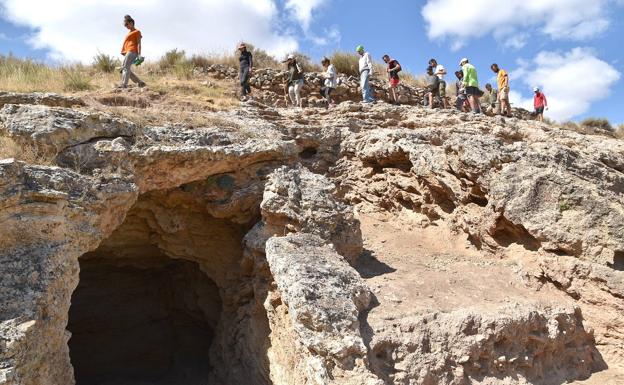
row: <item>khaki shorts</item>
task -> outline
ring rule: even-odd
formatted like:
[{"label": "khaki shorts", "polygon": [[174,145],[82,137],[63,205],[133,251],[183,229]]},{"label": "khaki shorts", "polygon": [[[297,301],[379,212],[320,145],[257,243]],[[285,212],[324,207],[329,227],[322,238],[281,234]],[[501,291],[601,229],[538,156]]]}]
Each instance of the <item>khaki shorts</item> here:
[{"label": "khaki shorts", "polygon": [[509,100],[509,87],[505,87],[501,90],[499,90],[498,99],[501,100]]},{"label": "khaki shorts", "polygon": [[439,89],[438,93],[440,97],[445,97],[446,95],[446,82],[443,80],[442,79],[439,83]]}]

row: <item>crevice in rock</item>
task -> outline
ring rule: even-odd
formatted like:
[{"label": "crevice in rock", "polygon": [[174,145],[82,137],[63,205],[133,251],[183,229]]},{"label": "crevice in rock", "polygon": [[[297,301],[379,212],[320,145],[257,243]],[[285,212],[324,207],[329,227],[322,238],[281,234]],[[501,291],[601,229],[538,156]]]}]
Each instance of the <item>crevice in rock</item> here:
[{"label": "crevice in rock", "polygon": [[299,157],[302,159],[310,159],[317,155],[318,151],[319,150],[315,147],[306,147],[299,153]]},{"label": "crevice in rock", "polygon": [[530,251],[536,251],[540,249],[541,243],[534,237],[520,224],[515,224],[508,220],[505,216],[501,215],[497,221],[494,229],[490,233],[493,239],[502,247],[507,247],[515,243],[521,245],[526,249]]},{"label": "crevice in rock", "polygon": [[615,270],[622,271],[624,271],[624,251],[614,251],[613,263],[609,263],[608,265]]}]

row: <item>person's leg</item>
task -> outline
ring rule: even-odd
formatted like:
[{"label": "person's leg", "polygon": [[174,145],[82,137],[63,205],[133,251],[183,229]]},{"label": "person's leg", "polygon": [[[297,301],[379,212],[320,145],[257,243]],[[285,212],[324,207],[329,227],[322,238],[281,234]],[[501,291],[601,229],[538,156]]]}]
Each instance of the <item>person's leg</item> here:
[{"label": "person's leg", "polygon": [[122,81],[121,86],[123,87],[127,87],[130,79],[131,67],[133,62],[136,58],[136,54],[132,53],[133,52],[128,52],[125,56],[122,67]]},{"label": "person's leg", "polygon": [[239,78],[241,89],[241,97],[245,97],[247,94],[247,89],[246,82],[247,76],[249,69],[245,67],[243,67],[239,69]]},{"label": "person's leg", "polygon": [[297,106],[297,102],[295,92],[295,86],[293,85],[289,85],[288,92],[291,103],[293,106]]},{"label": "person's leg", "polygon": [[439,88],[438,93],[440,100],[441,98],[442,107],[445,109],[449,108],[447,99],[446,98],[446,82],[442,80],[439,83]]},{"label": "person's leg", "polygon": [[364,77],[363,82],[364,89],[363,87],[364,93],[363,92],[364,101],[367,102],[373,102],[374,100],[373,95],[372,97],[372,92],[369,81],[370,73],[369,71],[364,71],[363,73]]},{"label": "person's leg", "polygon": [[294,88],[295,92],[295,96],[297,104],[298,107],[302,108],[303,106],[301,95],[301,87],[302,89],[304,83],[303,80],[299,80],[295,85]]},{"label": "person's leg", "polygon": [[367,80],[367,75],[368,75],[367,71],[363,71],[360,75],[360,87],[362,95],[362,100],[365,101],[366,101],[366,90],[365,88]]}]

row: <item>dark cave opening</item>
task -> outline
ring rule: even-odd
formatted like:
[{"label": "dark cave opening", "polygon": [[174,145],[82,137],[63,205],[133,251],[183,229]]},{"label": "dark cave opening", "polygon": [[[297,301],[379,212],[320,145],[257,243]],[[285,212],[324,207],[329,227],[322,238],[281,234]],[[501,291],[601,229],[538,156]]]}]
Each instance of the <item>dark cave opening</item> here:
[{"label": "dark cave opening", "polygon": [[73,336],[69,341],[70,354],[77,385],[206,385],[211,371],[210,350],[222,309],[222,305],[217,285],[201,271],[197,263],[183,260],[176,260],[160,255],[145,259],[123,259],[91,258],[87,256],[80,259],[81,272],[79,284],[72,297],[68,327]]}]

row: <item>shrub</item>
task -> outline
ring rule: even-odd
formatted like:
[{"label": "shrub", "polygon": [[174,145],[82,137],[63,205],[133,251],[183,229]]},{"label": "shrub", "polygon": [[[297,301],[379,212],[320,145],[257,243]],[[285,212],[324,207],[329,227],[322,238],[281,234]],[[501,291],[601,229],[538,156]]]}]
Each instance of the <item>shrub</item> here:
[{"label": "shrub", "polygon": [[592,129],[598,129],[606,131],[613,131],[613,127],[612,126],[608,120],[603,118],[587,118],[581,122],[581,126]]},{"label": "shrub", "polygon": [[615,131],[615,137],[619,139],[624,139],[624,124],[620,124]]},{"label": "shrub", "polygon": [[[255,48],[253,44],[246,43],[248,49],[253,54],[254,68],[262,68],[283,69],[282,63],[262,49]],[[236,51],[235,55],[238,56],[238,51]]]},{"label": "shrub", "polygon": [[160,59],[158,63],[159,68],[164,71],[169,70],[175,67],[179,63],[186,60],[186,54],[184,50],[172,49],[174,50],[167,51]]},{"label": "shrub", "polygon": [[62,87],[61,80],[57,71],[40,62],[29,59],[24,59],[16,58],[11,55],[7,56],[0,55],[0,89],[7,91],[27,92],[56,90]]},{"label": "shrub", "polygon": [[343,74],[351,76],[359,76],[359,56],[354,53],[349,53],[341,51],[335,51],[329,58],[331,62],[335,67],[337,72]]},{"label": "shrub", "polygon": [[72,92],[89,90],[92,89],[91,80],[82,67],[66,67],[61,70],[63,75],[64,89],[66,91]]},{"label": "shrub", "polygon": [[180,80],[190,80],[193,76],[193,72],[195,67],[190,60],[181,60],[175,64],[173,68],[175,76]]},{"label": "shrub", "polygon": [[111,73],[115,71],[115,68],[121,65],[119,59],[113,57],[107,54],[100,53],[98,52],[93,59],[92,65],[95,70],[106,73]]}]

